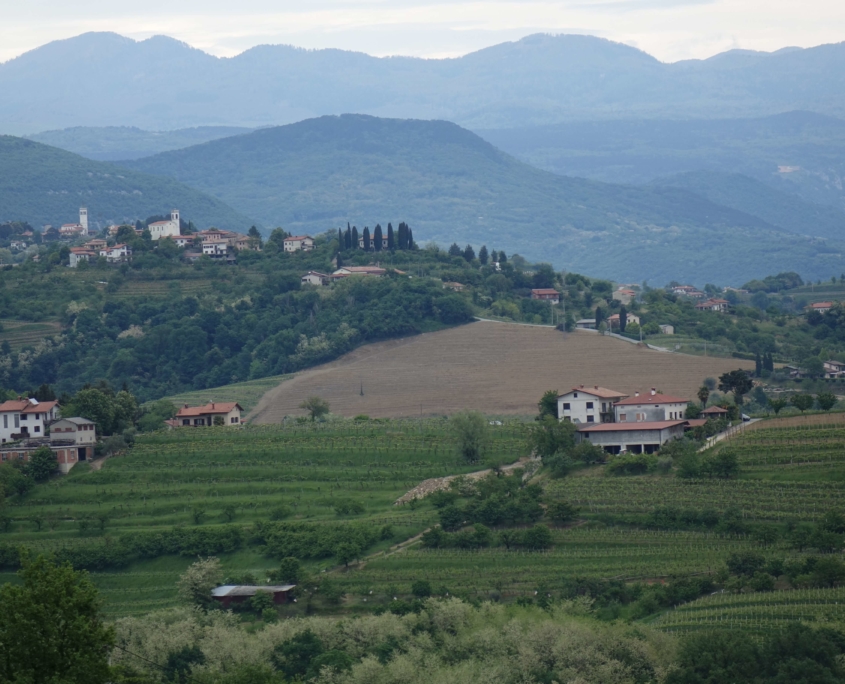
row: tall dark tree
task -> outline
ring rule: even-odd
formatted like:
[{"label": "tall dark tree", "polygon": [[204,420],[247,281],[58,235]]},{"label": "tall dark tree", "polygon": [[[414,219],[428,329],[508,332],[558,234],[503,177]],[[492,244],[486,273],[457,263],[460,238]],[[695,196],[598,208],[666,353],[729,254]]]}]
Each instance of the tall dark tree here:
[{"label": "tall dark tree", "polygon": [[352,235],[351,228],[348,223],[347,228],[345,233],[344,240],[345,249],[352,249]]},{"label": "tall dark tree", "polygon": [[408,249],[408,230],[407,226],[404,222],[400,222],[398,229],[398,247],[400,250],[404,250]]},{"label": "tall dark tree", "polygon": [[352,229],[352,242],[351,249],[359,249],[359,236],[358,232],[357,227],[353,226]]},{"label": "tall dark tree", "polygon": [[763,367],[763,362],[760,354],[758,350],[755,355],[755,373],[756,377],[760,378],[762,373]]},{"label": "tall dark tree", "polygon": [[467,244],[464,250],[462,255],[467,262],[472,262],[475,258],[475,254],[474,250],[471,245]]},{"label": "tall dark tree", "polygon": [[457,243],[453,243],[450,247],[448,251],[449,255],[453,257],[463,257],[463,252]]},{"label": "tall dark tree", "polygon": [[387,246],[389,250],[394,251],[396,248],[394,230],[392,226],[392,223],[388,223],[387,234]]},{"label": "tall dark tree", "polygon": [[407,227],[408,243],[407,250],[414,250],[417,248],[413,238],[412,228]]},{"label": "tall dark tree", "polygon": [[486,245],[483,245],[479,251],[478,256],[479,261],[482,265],[486,265],[488,263],[489,257],[488,251]]},{"label": "tall dark tree", "polygon": [[597,306],[595,314],[595,323],[597,329],[604,320],[604,314],[603,310]]},{"label": "tall dark tree", "polygon": [[503,264],[507,262],[507,256],[505,252],[504,251],[500,251],[498,255],[500,264]]},{"label": "tall dark tree", "polygon": [[363,233],[363,248],[366,252],[370,251],[371,247],[371,242],[369,228],[365,226]]},{"label": "tall dark tree", "polygon": [[382,251],[383,245],[383,233],[380,224],[376,224],[373,234],[373,243],[374,251],[378,252]]},{"label": "tall dark tree", "polygon": [[624,333],[627,326],[627,310],[625,306],[621,306],[619,312],[620,332]]},{"label": "tall dark tree", "polygon": [[342,228],[338,228],[338,249],[343,251],[345,243],[344,234],[342,230]]}]

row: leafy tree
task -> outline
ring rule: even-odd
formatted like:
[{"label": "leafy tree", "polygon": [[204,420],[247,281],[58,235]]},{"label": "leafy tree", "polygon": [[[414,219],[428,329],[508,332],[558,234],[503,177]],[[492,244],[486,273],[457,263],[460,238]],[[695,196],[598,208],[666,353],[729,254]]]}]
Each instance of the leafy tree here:
[{"label": "leafy tree", "polygon": [[578,513],[578,508],[566,501],[560,500],[549,503],[546,509],[546,514],[548,518],[558,524],[560,524],[574,520]]},{"label": "leafy tree", "polygon": [[177,584],[180,598],[187,603],[205,609],[213,605],[211,590],[220,585],[223,579],[223,573],[219,559],[215,557],[209,557],[195,562],[182,574]]},{"label": "leafy tree", "polygon": [[36,482],[41,483],[46,482],[53,473],[57,470],[58,466],[56,457],[49,447],[43,446],[35,450],[30,456],[25,468],[25,472]]},{"label": "leafy tree", "polygon": [[316,421],[323,416],[329,413],[330,409],[328,401],[317,396],[312,396],[302,402],[299,406],[299,408],[305,409],[309,414],[312,421]]},{"label": "leafy tree", "polygon": [[702,464],[702,470],[710,476],[725,479],[735,477],[739,471],[739,465],[737,457],[732,451],[725,449],[705,458]]},{"label": "leafy tree", "polygon": [[417,580],[413,582],[411,590],[413,595],[419,598],[426,598],[431,596],[432,592],[431,584],[426,580]]},{"label": "leafy tree", "polygon": [[489,256],[488,251],[486,245],[482,245],[479,251],[478,256],[479,261],[483,267],[487,264],[489,260]]},{"label": "leafy tree", "polygon": [[162,668],[162,673],[164,681],[176,684],[187,684],[192,681],[191,672],[194,665],[203,665],[206,661],[205,656],[200,648],[195,645],[190,646],[185,646],[181,649],[170,653],[165,664]]},{"label": "leafy tree", "polygon": [[830,411],[834,407],[837,402],[836,396],[830,392],[822,392],[817,395],[816,400],[820,409],[824,411]]},{"label": "leafy tree", "polygon": [[303,572],[299,560],[294,557],[286,557],[281,560],[279,568],[274,574],[274,581],[279,581],[290,584],[296,584],[303,576]]},{"label": "leafy tree", "polygon": [[336,557],[339,563],[343,564],[346,567],[361,554],[361,548],[356,544],[352,542],[344,542],[337,546]]},{"label": "leafy tree", "polygon": [[527,548],[531,550],[543,550],[552,546],[552,536],[548,527],[544,525],[536,525],[524,531],[522,538],[522,544]]},{"label": "leafy tree", "polygon": [[291,679],[301,678],[307,673],[312,661],[324,652],[324,647],[322,642],[310,629],[306,629],[287,640],[275,648],[271,657],[272,664],[284,674],[286,678]]},{"label": "leafy tree", "polygon": [[775,413],[777,416],[781,410],[787,406],[787,401],[783,398],[771,398],[767,401],[769,406]]},{"label": "leafy tree", "polygon": [[383,245],[383,235],[381,226],[378,223],[375,227],[373,235],[373,241],[374,251],[378,252],[382,251]]},{"label": "leafy tree", "polygon": [[32,561],[25,559],[19,574],[21,585],[0,585],[0,681],[18,684],[98,684],[110,681],[108,653],[114,641],[113,629],[104,625],[100,615],[100,603],[96,589],[86,573],[74,571],[70,564],[58,566],[42,556]]},{"label": "leafy tree", "polygon": [[567,421],[559,421],[553,416],[547,415],[528,427],[528,446],[532,452],[544,459],[544,464],[547,458],[566,451],[574,447],[576,427],[574,423]]},{"label": "leafy tree", "polygon": [[738,370],[730,371],[720,376],[719,381],[719,389],[723,392],[733,392],[737,406],[742,406],[743,396],[751,390],[753,383],[745,370],[739,369]]},{"label": "leafy tree", "polygon": [[31,393],[30,396],[40,402],[53,401],[57,399],[55,393],[49,385],[45,383],[39,386],[38,389]]},{"label": "leafy tree", "polygon": [[797,393],[790,398],[790,402],[794,407],[798,409],[803,413],[813,407],[815,400],[812,395],[805,393]]},{"label": "leafy tree", "polygon": [[706,385],[702,385],[697,392],[697,397],[702,404],[702,408],[706,408],[706,405],[710,395],[710,389]]},{"label": "leafy tree", "polygon": [[347,672],[352,669],[353,664],[355,663],[354,659],[342,650],[335,649],[324,652],[314,658],[313,659],[306,674],[306,679],[312,680],[316,679],[326,670],[330,670],[335,676],[343,672]]},{"label": "leafy tree", "polygon": [[63,413],[67,415],[83,417],[96,423],[98,431],[102,434],[111,434],[115,416],[115,408],[114,403],[108,395],[99,389],[90,388],[81,390],[74,396],[70,404]]},{"label": "leafy tree", "polygon": [[696,419],[700,417],[703,409],[699,406],[697,404],[689,403],[685,411],[684,415],[685,419]]},{"label": "leafy tree", "polygon": [[467,462],[474,463],[482,459],[488,446],[490,437],[488,421],[481,413],[468,411],[455,414],[449,419],[451,430],[458,444],[459,452]]},{"label": "leafy tree", "polygon": [[546,416],[550,416],[554,418],[558,418],[558,394],[557,390],[547,390],[542,396],[538,403],[539,415],[540,420]]}]

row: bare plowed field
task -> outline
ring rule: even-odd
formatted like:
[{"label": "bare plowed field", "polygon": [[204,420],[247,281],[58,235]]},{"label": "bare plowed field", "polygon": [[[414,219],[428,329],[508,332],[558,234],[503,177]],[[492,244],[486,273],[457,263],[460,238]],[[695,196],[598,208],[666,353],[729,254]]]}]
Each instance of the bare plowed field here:
[{"label": "bare plowed field", "polygon": [[363,346],[334,362],[300,373],[266,393],[250,416],[251,423],[277,423],[283,416],[304,414],[297,406],[307,397],[317,395],[329,401],[333,413],[348,416],[362,414],[377,417],[447,414],[466,409],[480,410],[488,414],[526,414],[536,411],[536,402],[546,389],[564,390],[579,384],[599,385],[630,393],[656,387],[664,392],[692,398],[705,377],[715,377],[728,370],[753,365],[745,361],[663,353],[590,332],[565,334],[550,328],[491,322],[475,322],[458,328]]}]

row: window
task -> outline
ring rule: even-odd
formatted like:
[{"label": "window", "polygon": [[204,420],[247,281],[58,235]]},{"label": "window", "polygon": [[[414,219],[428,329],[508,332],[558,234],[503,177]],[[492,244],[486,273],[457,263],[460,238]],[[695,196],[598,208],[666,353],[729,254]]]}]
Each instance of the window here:
[{"label": "window", "polygon": [[574,398],[578,398],[578,393],[576,392],[574,392],[573,395]]},{"label": "window", "polygon": [[588,410],[592,410],[594,407],[594,403],[592,402],[586,402],[586,407]]},{"label": "window", "polygon": [[21,420],[26,421],[28,418],[27,414],[21,414]]},{"label": "window", "polygon": [[34,432],[40,432],[40,426],[36,426],[38,425],[34,426]]},{"label": "window", "polygon": [[619,413],[619,418],[620,422],[626,422],[627,418],[627,416],[625,413],[621,413],[620,415]]},{"label": "window", "polygon": [[594,416],[590,415],[588,416],[587,417],[587,422],[589,423],[593,423],[594,421]]},{"label": "window", "polygon": [[4,428],[8,428],[8,416],[9,415],[5,414],[3,416],[3,426]]},{"label": "window", "polygon": [[602,406],[601,411],[604,412],[602,413],[607,412],[607,404],[603,402],[601,406]]},{"label": "window", "polygon": [[14,427],[17,428],[19,427],[19,418],[20,418],[19,414],[15,414],[14,417]]},{"label": "window", "polygon": [[569,403],[564,403],[563,405],[563,409],[564,411],[571,410],[571,404]]}]

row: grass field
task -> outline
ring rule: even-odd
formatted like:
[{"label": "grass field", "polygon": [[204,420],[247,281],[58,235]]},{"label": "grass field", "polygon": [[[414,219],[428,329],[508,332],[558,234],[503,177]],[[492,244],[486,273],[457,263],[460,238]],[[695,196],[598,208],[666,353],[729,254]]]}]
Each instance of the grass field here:
[{"label": "grass field", "polygon": [[552,328],[492,322],[477,322],[451,329],[404,339],[367,345],[334,362],[302,372],[266,394],[249,418],[256,423],[277,423],[286,415],[302,415],[299,405],[306,396],[320,395],[329,401],[333,412],[345,416],[365,414],[375,417],[444,414],[466,409],[480,410],[489,415],[525,415],[535,412],[537,400],[545,389],[564,390],[581,383],[596,384],[631,393],[654,386],[669,394],[693,397],[705,377],[714,377],[738,367],[752,367],[748,361],[663,353],[586,331],[564,334]]},{"label": "grass field", "polygon": [[186,392],[164,398],[179,406],[186,403],[190,405],[199,405],[204,404],[211,400],[237,401],[246,412],[251,411],[266,393],[292,377],[288,375],[282,375],[231,384],[222,387]]}]

